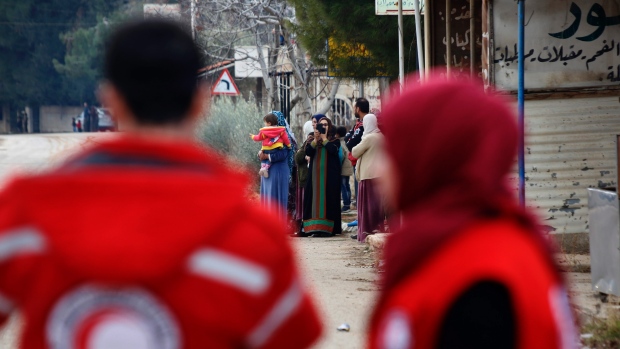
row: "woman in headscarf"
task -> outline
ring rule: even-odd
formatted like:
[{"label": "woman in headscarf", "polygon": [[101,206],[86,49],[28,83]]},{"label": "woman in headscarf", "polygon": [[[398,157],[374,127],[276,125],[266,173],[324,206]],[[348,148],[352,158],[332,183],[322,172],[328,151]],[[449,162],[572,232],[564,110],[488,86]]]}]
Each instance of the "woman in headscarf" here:
[{"label": "woman in headscarf", "polygon": [[359,198],[357,199],[358,221],[358,234],[351,237],[361,242],[365,242],[366,237],[376,231],[383,232],[385,217],[384,203],[377,187],[378,183],[379,172],[377,166],[380,157],[383,155],[381,151],[383,140],[383,136],[378,127],[377,117],[372,114],[367,114],[364,118],[364,132],[361,142],[352,149],[352,156],[357,159],[356,170],[356,176],[359,180]]},{"label": "woman in headscarf", "polygon": [[305,151],[306,146],[314,140],[314,132],[310,132],[302,145],[295,155],[296,175],[296,209],[294,219],[296,230],[291,236],[296,237],[304,237],[303,227],[304,199],[304,193],[307,182],[309,167],[309,163]]},{"label": "woman in headscarf", "polygon": [[279,126],[285,127],[289,139],[291,143],[291,148],[289,149],[288,164],[290,172],[288,185],[287,210],[290,228],[289,230],[294,231],[293,227],[297,209],[296,201],[297,193],[297,167],[294,159],[298,146],[296,139],[283,113],[279,111],[272,111],[273,114],[277,116]]},{"label": "woman in headscarf", "polygon": [[322,114],[318,114],[313,117],[317,122],[313,141],[306,145],[305,152],[310,159],[308,178],[304,195],[304,235],[312,235],[316,237],[326,237],[341,233],[340,183],[341,170],[340,149],[340,143],[335,137],[336,130],[329,119]]},{"label": "woman in headscarf", "polygon": [[269,170],[269,178],[261,177],[261,188],[260,190],[261,204],[275,211],[281,219],[287,220],[287,210],[289,199],[289,186],[293,165],[294,148],[296,144],[295,140],[282,113],[277,111],[270,112],[278,118],[278,126],[282,126],[286,127],[288,137],[291,142],[291,148],[285,148],[270,154],[264,154],[259,151],[259,159],[263,160],[269,159],[271,163]]},{"label": "woman in headscarf", "polygon": [[481,86],[469,82],[445,81],[434,78],[424,84],[407,87],[400,96],[394,97],[384,109],[382,116],[382,131],[385,137],[384,191],[402,218],[403,225],[388,240],[385,253],[386,263],[382,290],[371,323],[369,348],[406,348],[427,349],[435,348],[554,349],[574,348],[576,341],[573,322],[564,282],[551,256],[551,250],[540,233],[536,220],[519,206],[506,181],[514,162],[517,144],[517,128],[509,104],[498,97],[485,94]]}]

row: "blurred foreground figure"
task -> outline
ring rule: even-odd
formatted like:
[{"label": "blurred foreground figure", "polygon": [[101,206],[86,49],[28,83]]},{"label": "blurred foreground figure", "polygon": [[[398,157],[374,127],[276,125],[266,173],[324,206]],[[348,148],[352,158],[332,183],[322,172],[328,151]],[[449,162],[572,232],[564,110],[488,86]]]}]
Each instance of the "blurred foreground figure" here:
[{"label": "blurred foreground figure", "polygon": [[205,98],[204,87],[197,85],[194,75],[200,66],[198,52],[189,36],[173,24],[159,21],[145,21],[126,25],[113,35],[105,60],[106,83],[101,92],[102,102],[110,108],[126,133],[119,138],[96,146],[74,158],[52,173],[17,179],[0,195],[0,309],[5,319],[13,309],[21,310],[26,320],[20,348],[83,349],[306,348],[319,336],[320,328],[313,306],[301,285],[291,250],[285,238],[285,224],[245,200],[246,181],[244,177],[224,167],[221,159],[191,140]]},{"label": "blurred foreground figure", "polygon": [[465,82],[432,80],[424,85],[410,86],[399,96],[390,101],[382,114],[382,130],[385,136],[387,156],[385,191],[393,205],[402,215],[402,226],[389,240],[386,249],[386,266],[383,291],[373,317],[369,347],[385,349],[429,348],[472,349],[490,348],[547,349],[574,348],[576,343],[573,319],[564,283],[551,257],[551,250],[538,231],[536,221],[518,206],[514,194],[508,189],[505,181],[515,160],[517,141],[517,127],[508,104],[497,97],[485,95],[480,86]]}]

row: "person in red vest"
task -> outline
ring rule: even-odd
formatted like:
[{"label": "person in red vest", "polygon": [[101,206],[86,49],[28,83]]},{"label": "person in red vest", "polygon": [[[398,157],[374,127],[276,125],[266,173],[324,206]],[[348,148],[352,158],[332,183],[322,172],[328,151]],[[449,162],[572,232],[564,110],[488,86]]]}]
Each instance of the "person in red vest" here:
[{"label": "person in red vest", "polygon": [[148,20],[124,25],[112,35],[105,59],[105,82],[101,89],[102,103],[109,107],[125,132],[83,152],[49,173],[15,178],[0,195],[0,319],[3,323],[14,310],[20,311],[25,320],[19,347],[23,349],[100,348],[131,349],[274,348],[307,348],[319,337],[321,328],[316,311],[298,272],[292,250],[286,238],[285,222],[245,199],[248,186],[247,177],[224,166],[221,158],[192,139],[203,108],[206,88],[198,83],[195,76],[200,66],[200,55],[190,36],[174,24],[160,20]]},{"label": "person in red vest", "polygon": [[566,285],[552,258],[551,249],[541,234],[536,220],[517,204],[514,193],[507,185],[506,180],[514,164],[518,132],[510,105],[498,97],[485,94],[481,86],[466,82],[433,78],[425,84],[408,86],[401,95],[393,98],[382,112],[382,130],[385,136],[386,154],[384,191],[402,217],[402,225],[387,242],[385,254],[386,261],[382,292],[372,318],[368,347],[374,349],[474,349],[563,349],[574,348],[577,342],[572,312],[569,306]]}]

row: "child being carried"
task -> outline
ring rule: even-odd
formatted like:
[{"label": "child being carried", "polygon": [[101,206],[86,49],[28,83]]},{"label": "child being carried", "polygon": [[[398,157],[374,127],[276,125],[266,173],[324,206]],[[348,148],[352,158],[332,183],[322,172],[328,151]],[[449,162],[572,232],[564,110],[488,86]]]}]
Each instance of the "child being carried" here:
[{"label": "child being carried", "polygon": [[[282,149],[286,146],[290,149],[291,145],[285,126],[277,126],[278,122],[277,116],[271,113],[269,113],[263,117],[265,126],[259,130],[259,134],[255,135],[250,134],[250,137],[257,142],[262,142],[262,147],[261,149],[264,154],[270,154]],[[261,160],[261,167],[259,174],[268,179],[268,171],[271,164],[269,160]]]}]

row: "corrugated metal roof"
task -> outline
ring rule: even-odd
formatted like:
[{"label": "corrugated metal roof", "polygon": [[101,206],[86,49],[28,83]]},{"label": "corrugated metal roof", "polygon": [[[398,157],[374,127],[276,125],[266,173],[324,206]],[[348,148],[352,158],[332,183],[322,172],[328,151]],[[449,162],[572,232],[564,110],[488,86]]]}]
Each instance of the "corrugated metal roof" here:
[{"label": "corrugated metal roof", "polygon": [[527,205],[535,210],[546,225],[553,227],[555,233],[581,233],[588,232],[588,216],[587,187],[603,188],[617,186],[616,161],[616,135],[620,134],[620,102],[618,97],[587,98],[552,100],[533,100],[525,102],[526,136],[525,164],[526,176],[526,193]]}]

